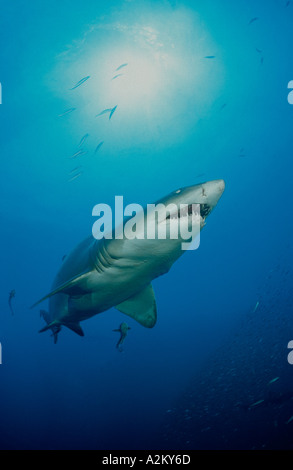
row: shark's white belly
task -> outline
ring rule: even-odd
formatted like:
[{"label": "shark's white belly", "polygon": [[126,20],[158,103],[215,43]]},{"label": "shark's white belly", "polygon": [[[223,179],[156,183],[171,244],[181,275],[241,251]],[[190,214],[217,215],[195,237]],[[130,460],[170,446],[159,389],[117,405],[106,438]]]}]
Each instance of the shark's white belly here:
[{"label": "shark's white belly", "polygon": [[118,305],[144,289],[155,278],[168,271],[172,263],[170,260],[164,265],[161,260],[152,259],[140,261],[121,258],[112,265],[103,269],[99,266],[93,270],[76,285],[76,293],[70,294],[57,294],[50,299],[50,312],[53,319],[65,322],[79,322]]}]

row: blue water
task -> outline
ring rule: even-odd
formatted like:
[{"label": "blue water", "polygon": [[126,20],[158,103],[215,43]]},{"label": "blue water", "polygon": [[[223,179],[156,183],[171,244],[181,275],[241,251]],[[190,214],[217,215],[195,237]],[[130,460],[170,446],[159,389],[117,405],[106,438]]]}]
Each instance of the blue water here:
[{"label": "blue water", "polygon": [[[0,339],[3,363],[0,367],[0,449],[41,449],[292,448],[293,368],[287,361],[287,343],[293,339],[292,310],[292,141],[293,107],[288,104],[288,82],[293,79],[292,44],[293,4],[284,0],[256,1],[201,0],[147,1],[16,1],[0,5],[0,81],[2,85],[1,124],[1,251]],[[226,190],[202,233],[200,249],[184,254],[168,274],[154,281],[158,312],[157,326],[149,331],[114,309],[83,322],[84,339],[63,327],[56,346],[48,333],[37,333],[44,326],[38,308],[31,310],[30,306],[49,291],[63,256],[91,232],[93,205],[100,203],[114,204],[115,195],[123,195],[126,203],[152,203],[177,188],[220,178],[226,181]],[[125,319],[131,327],[122,354],[116,350],[117,334],[112,332]],[[71,159],[85,133],[84,155]],[[107,115],[94,117],[104,109],[118,106],[110,121]],[[9,311],[8,297],[15,288],[14,315]],[[80,176],[70,182],[73,168],[79,167]],[[71,90],[83,78],[89,76],[88,81]],[[76,110],[59,117],[72,107]]]}]

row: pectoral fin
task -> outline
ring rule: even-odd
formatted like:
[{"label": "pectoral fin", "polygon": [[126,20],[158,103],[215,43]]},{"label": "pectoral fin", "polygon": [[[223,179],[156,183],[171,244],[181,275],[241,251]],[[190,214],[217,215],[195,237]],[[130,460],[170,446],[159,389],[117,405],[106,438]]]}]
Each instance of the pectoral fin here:
[{"label": "pectoral fin", "polygon": [[73,289],[76,284],[86,276],[88,275],[88,271],[86,272],[81,274],[75,277],[69,281],[63,284],[57,288],[52,291],[44,297],[31,306],[31,310],[32,309],[47,299],[59,293],[66,293],[71,289]]},{"label": "pectoral fin", "polygon": [[154,292],[150,283],[146,288],[134,296],[116,306],[116,309],[125,314],[129,316],[147,328],[151,328],[155,326],[157,319],[157,313],[156,302]]}]

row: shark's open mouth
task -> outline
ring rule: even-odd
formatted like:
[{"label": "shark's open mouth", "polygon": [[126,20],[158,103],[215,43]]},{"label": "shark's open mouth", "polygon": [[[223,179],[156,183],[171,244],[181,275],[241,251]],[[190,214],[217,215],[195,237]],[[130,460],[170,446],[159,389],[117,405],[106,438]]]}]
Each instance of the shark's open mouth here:
[{"label": "shark's open mouth", "polygon": [[201,204],[200,207],[200,213],[202,218],[204,219],[209,215],[212,210],[212,207],[210,205],[206,204]]},{"label": "shark's open mouth", "polygon": [[190,216],[194,215],[195,216],[199,215],[198,208],[200,205],[200,214],[203,219],[207,219],[206,218],[210,213],[212,209],[212,207],[207,204],[192,204],[180,209],[180,208],[175,212],[169,214],[166,218],[166,220],[182,218],[183,217]]}]

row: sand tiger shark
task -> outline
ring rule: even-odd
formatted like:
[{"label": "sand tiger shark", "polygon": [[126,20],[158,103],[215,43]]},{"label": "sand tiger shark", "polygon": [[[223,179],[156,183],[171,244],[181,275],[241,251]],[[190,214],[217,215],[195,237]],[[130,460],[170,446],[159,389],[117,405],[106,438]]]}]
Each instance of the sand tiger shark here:
[{"label": "sand tiger shark", "polygon": [[[156,300],[151,282],[158,277],[168,272],[176,260],[184,253],[180,236],[176,239],[140,238],[129,239],[124,236],[120,239],[105,239],[97,240],[92,235],[79,244],[65,259],[57,274],[52,286],[51,292],[31,307],[32,308],[49,298],[49,314],[50,322],[40,332],[65,326],[79,335],[84,336],[80,322],[88,319],[113,307],[135,320],[144,327],[151,328],[155,326],[157,319]],[[163,222],[170,228],[173,222],[184,216],[190,228],[194,223],[193,204],[200,204],[200,230],[205,226],[206,220],[217,204],[225,188],[224,180],[215,180],[176,190],[156,203],[156,207],[161,207],[157,211],[156,224],[158,229]],[[183,203],[188,209],[182,214],[180,208]],[[165,208],[171,203],[172,211],[167,213]],[[144,211],[140,217],[145,218]]]}]

